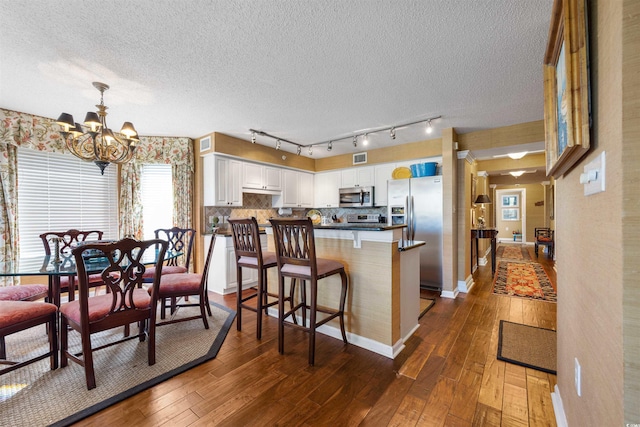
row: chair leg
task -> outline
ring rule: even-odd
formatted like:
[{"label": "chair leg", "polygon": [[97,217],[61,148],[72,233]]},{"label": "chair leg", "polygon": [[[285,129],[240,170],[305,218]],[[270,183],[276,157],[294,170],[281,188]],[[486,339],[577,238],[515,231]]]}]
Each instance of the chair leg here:
[{"label": "chair leg", "polygon": [[60,353],[60,366],[65,368],[68,364],[68,357],[67,353],[68,345],[68,325],[67,320],[65,316],[60,316],[59,334],[60,340],[59,339]]},{"label": "chair leg", "polygon": [[[256,303],[257,304],[256,309],[257,322],[256,331],[256,336],[259,341],[261,339],[262,325],[262,321],[263,301],[265,289],[264,277],[263,271],[259,271],[258,278],[257,294]],[[240,287],[240,281],[238,286]]]},{"label": "chair leg", "polygon": [[[54,370],[58,368],[59,359],[58,358],[58,338],[56,326],[57,318],[57,313],[53,313],[50,318],[48,325],[48,334],[50,346],[50,350],[51,354],[50,359],[51,370]],[[4,342],[4,336],[2,340]]]},{"label": "chair leg", "polygon": [[149,366],[155,365],[156,360],[155,347],[155,318],[153,314],[152,317],[145,322],[146,326],[146,330],[148,337],[148,362]]},{"label": "chair leg", "polygon": [[237,300],[236,317],[237,331],[241,331],[242,323],[242,285],[241,287],[242,279],[242,267],[237,266]]},{"label": "chair leg", "polygon": [[538,255],[538,245],[536,242],[534,245],[534,251],[537,258]]},{"label": "chair leg", "polygon": [[161,319],[163,319],[163,321],[166,317],[165,310],[166,312],[166,298],[161,298]]},{"label": "chair leg", "polygon": [[90,338],[90,335],[88,331],[81,332],[82,344],[83,357],[87,389],[90,390],[96,387],[95,374],[93,362],[93,357]]},{"label": "chair leg", "polygon": [[[294,311],[293,310],[295,299],[295,288],[297,284],[297,279],[291,277],[290,288],[289,300],[290,306],[290,310]],[[297,319],[295,313],[292,316],[292,320],[294,324],[298,325]]]},{"label": "chair leg", "polygon": [[302,326],[307,326],[306,319],[306,312],[308,305],[307,306],[306,291],[306,281],[304,280],[300,280],[300,289],[302,308]]},{"label": "chair leg", "polygon": [[278,310],[279,314],[278,319],[278,348],[280,354],[284,354],[284,299],[285,281],[283,276],[279,276],[279,281],[278,304]]},{"label": "chair leg", "polygon": [[346,272],[343,271],[340,273],[342,281],[342,285],[339,310],[340,312],[339,318],[340,322],[340,326],[343,339],[343,341],[346,345],[348,343],[346,335],[344,317],[345,305],[348,286],[348,281],[347,277]]},{"label": "chair leg", "polygon": [[207,298],[206,295],[200,295],[199,298],[199,304],[201,315],[205,329],[209,329],[209,326],[207,316],[207,310],[205,306]]},{"label": "chair leg", "polygon": [[[309,342],[309,365],[312,366],[314,365],[315,355],[315,339],[316,325],[317,303],[317,281],[311,278],[310,283],[310,305]],[[302,281],[304,287],[305,281]],[[303,307],[303,312],[305,310]]]},{"label": "chair leg", "polygon": [[6,361],[6,347],[5,338],[4,336],[0,336],[0,359],[5,359]]},{"label": "chair leg", "polygon": [[208,314],[208,316],[212,316],[212,314],[208,296],[208,291],[206,288],[204,291],[204,295],[206,307]]}]

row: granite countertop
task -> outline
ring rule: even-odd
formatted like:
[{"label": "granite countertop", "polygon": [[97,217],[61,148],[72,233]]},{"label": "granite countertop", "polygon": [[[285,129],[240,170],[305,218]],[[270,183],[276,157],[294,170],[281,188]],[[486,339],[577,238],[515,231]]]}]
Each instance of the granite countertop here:
[{"label": "granite countertop", "polygon": [[326,225],[317,225],[313,227],[316,229],[329,229],[352,230],[382,231],[397,229],[407,227],[403,224],[399,225],[392,225],[390,226],[383,223],[333,223]]},{"label": "granite countertop", "polygon": [[427,243],[424,241],[409,240],[405,240],[399,242],[398,250],[402,252],[425,245]]}]

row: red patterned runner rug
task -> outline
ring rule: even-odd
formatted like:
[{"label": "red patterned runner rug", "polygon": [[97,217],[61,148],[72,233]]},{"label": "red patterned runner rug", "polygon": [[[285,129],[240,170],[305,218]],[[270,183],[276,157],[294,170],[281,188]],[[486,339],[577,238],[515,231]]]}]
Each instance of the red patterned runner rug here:
[{"label": "red patterned runner rug", "polygon": [[501,245],[497,247],[496,257],[500,259],[505,259],[517,261],[531,261],[531,257],[526,247],[522,245]]},{"label": "red patterned runner rug", "polygon": [[557,297],[550,280],[544,269],[540,264],[532,262],[515,262],[499,261],[494,280],[493,293],[501,295],[515,296],[533,299],[553,302],[557,302]]}]

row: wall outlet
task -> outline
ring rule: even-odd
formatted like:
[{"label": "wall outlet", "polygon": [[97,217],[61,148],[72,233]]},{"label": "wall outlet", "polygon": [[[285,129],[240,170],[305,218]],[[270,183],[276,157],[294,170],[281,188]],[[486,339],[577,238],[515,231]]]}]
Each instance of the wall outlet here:
[{"label": "wall outlet", "polygon": [[577,358],[574,358],[574,381],[576,392],[579,397],[581,396],[581,366]]}]

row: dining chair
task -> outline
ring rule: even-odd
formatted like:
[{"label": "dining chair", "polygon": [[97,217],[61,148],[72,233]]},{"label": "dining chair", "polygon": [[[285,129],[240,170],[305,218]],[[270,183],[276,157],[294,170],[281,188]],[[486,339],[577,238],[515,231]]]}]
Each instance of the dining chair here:
[{"label": "dining chair", "polygon": [[[216,240],[216,232],[214,231],[210,245],[207,254],[202,274],[194,273],[172,274],[166,275],[160,274],[157,292],[157,298],[160,300],[172,299],[173,303],[172,314],[175,314],[178,309],[182,307],[200,307],[200,315],[195,315],[181,318],[175,317],[169,320],[158,322],[155,326],[160,326],[173,323],[198,319],[202,319],[205,329],[209,329],[207,314],[211,316],[212,314],[209,302],[207,285],[209,269]],[[193,295],[199,299],[197,303],[189,302],[186,298]],[[184,302],[179,302],[181,298],[184,298]],[[164,308],[160,309],[164,312]]]},{"label": "dining chair", "polygon": [[[242,322],[242,310],[244,309],[256,312],[257,316],[256,338],[261,340],[262,328],[262,310],[267,315],[268,307],[278,304],[278,294],[268,293],[267,280],[267,269],[278,266],[275,252],[262,251],[258,225],[255,217],[242,219],[228,219],[231,226],[236,261],[237,279],[237,289],[236,318],[237,330],[241,332]],[[244,296],[242,273],[244,268],[254,269],[258,271],[257,287],[251,288],[256,291]],[[294,287],[290,287],[289,303],[293,304],[293,293]],[[247,303],[255,299],[255,306]],[[269,303],[268,297],[276,298]]]},{"label": "dining chair", "polygon": [[547,254],[549,258],[553,258],[554,248],[554,230],[547,228],[534,228],[534,251],[537,258],[539,251],[539,246],[547,246]]},{"label": "dining chair", "polygon": [[[142,241],[126,238],[112,243],[96,243],[83,245],[75,248],[72,253],[76,260],[79,292],[78,299],[60,305],[60,339],[61,367],[66,367],[69,359],[84,367],[87,389],[92,389],[96,387],[93,359],[93,352],[99,349],[126,341],[137,337],[141,342],[147,340],[148,365],[155,365],[155,335],[157,294],[160,275],[156,276],[149,291],[142,289],[144,268],[143,260],[146,251],[156,252],[154,267],[161,273],[162,265],[168,242],[157,239]],[[127,336],[104,346],[92,348],[91,335],[96,333],[138,322],[138,335]],[[90,284],[88,271],[94,269],[90,264],[98,258],[102,259],[106,265],[100,274],[110,292],[91,297],[89,291]],[[78,355],[68,350],[68,331],[69,327],[80,334],[82,345],[82,352]]]},{"label": "dining chair", "polygon": [[[162,275],[188,273],[190,267],[191,255],[196,231],[191,228],[172,227],[168,229],[156,229],[154,232],[156,239],[161,239],[168,242],[168,251],[184,254],[180,257],[172,258],[163,264]],[[155,269],[152,266],[145,271],[144,278],[146,282],[151,283],[155,274]],[[161,299],[161,318],[165,319],[165,314],[167,302],[165,299]],[[171,314],[176,310],[176,301],[171,299]]]},{"label": "dining chair", "polygon": [[[271,219],[278,268],[279,284],[279,320],[278,341],[280,354],[284,354],[284,326],[290,327],[302,330],[309,334],[309,365],[314,365],[315,357],[315,336],[317,328],[335,318],[339,318],[341,332],[344,344],[348,344],[344,324],[344,311],[348,285],[348,277],[343,264],[335,260],[316,257],[313,222],[309,217],[304,219]],[[317,302],[319,280],[337,274],[341,276],[341,290],[338,309],[318,306]],[[285,313],[284,304],[285,277],[293,280],[291,286],[295,286],[294,279],[300,284],[300,301]],[[298,309],[302,314],[302,324],[286,320],[289,316],[294,320]],[[306,299],[306,282],[309,282],[310,300]],[[319,312],[329,315],[319,320],[317,315]],[[309,322],[306,321],[306,313],[309,309]]]},{"label": "dining chair", "polygon": [[[15,301],[3,301],[0,301],[0,365],[7,365],[9,366],[0,370],[0,376],[17,369],[48,357],[50,358],[50,369],[54,370],[58,368],[58,346],[56,325],[57,321],[57,307],[53,304],[45,302]],[[7,359],[7,351],[5,339],[6,336],[40,325],[46,323],[49,346],[49,351],[20,361],[11,361]]]},{"label": "dining chair", "polygon": [[[43,243],[46,256],[57,255],[52,253],[56,246],[52,239],[58,239],[58,246],[60,255],[71,256],[71,252],[78,243],[89,241],[102,240],[103,232],[98,230],[82,231],[75,229],[68,229],[70,230],[59,232],[53,231],[45,232],[39,236]],[[71,301],[75,299],[75,275],[69,275],[60,277],[60,290],[68,290],[68,300]],[[91,287],[98,287],[103,285],[102,280],[98,274],[90,275],[90,283]],[[49,280],[53,280],[52,276],[49,276]]]},{"label": "dining chair", "polygon": [[49,297],[48,292],[48,286],[41,284],[30,284],[28,285],[17,285],[0,287],[0,301],[35,301],[41,299],[45,299]]}]

